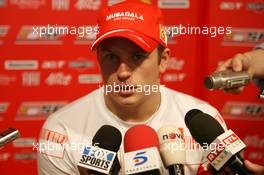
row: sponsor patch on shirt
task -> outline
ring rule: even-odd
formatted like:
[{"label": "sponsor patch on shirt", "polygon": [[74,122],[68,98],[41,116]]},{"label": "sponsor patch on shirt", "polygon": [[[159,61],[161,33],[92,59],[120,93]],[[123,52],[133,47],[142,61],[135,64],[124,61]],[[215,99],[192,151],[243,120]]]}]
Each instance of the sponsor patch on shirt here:
[{"label": "sponsor patch on shirt", "polygon": [[68,139],[69,138],[65,135],[61,134],[57,132],[46,129],[42,129],[40,137],[40,141],[38,144],[38,150],[40,153],[59,158],[63,158],[65,147],[65,143],[67,143]]}]

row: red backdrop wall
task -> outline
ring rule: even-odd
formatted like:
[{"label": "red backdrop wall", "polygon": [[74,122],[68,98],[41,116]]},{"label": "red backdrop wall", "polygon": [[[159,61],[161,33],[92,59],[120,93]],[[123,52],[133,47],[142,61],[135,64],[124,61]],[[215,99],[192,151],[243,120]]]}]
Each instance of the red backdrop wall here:
[{"label": "red backdrop wall", "polygon": [[[52,34],[39,37],[33,34],[33,27],[52,25],[73,27],[88,26],[93,30],[96,25],[96,19],[98,10],[110,4],[118,2],[114,0],[105,1],[100,0],[0,0],[0,131],[12,126],[20,130],[21,138],[10,144],[0,149],[0,164],[1,174],[37,174],[36,161],[36,153],[32,145],[37,142],[39,131],[46,118],[52,113],[68,103],[96,89],[101,82],[100,74],[97,64],[95,54],[90,51],[90,46],[94,39],[94,32],[83,37],[72,34]],[[232,34],[219,34],[215,37],[205,34],[190,34],[170,36],[169,45],[172,51],[172,56],[168,69],[162,76],[162,83],[169,87],[195,96],[211,103],[222,113],[229,127],[235,131],[239,137],[243,139],[248,146],[243,153],[246,158],[264,165],[264,137],[263,133],[264,115],[264,103],[257,98],[258,88],[251,84],[247,86],[244,93],[240,95],[230,95],[220,91],[209,91],[203,87],[203,78],[214,70],[220,62],[240,52],[251,50],[256,45],[264,41],[264,0],[216,0],[212,1],[206,0],[202,1],[194,0],[153,0],[152,3],[157,5],[164,11],[166,27],[184,25],[182,26],[232,27]]]}]

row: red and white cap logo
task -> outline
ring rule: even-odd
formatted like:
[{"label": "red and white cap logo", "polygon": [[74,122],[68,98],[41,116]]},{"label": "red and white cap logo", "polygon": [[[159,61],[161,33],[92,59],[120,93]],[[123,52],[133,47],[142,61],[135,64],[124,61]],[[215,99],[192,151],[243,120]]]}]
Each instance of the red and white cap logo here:
[{"label": "red and white cap logo", "polygon": [[159,8],[153,5],[140,2],[130,1],[126,1],[103,9],[100,13],[98,19],[99,32],[96,40],[93,44],[91,48],[93,50],[97,47],[100,42],[108,38],[115,37],[122,37],[126,38],[130,40],[139,46],[144,50],[148,52],[152,51],[157,47],[158,43],[165,47],[167,46],[167,39],[166,32],[163,25],[163,19],[162,14]]}]

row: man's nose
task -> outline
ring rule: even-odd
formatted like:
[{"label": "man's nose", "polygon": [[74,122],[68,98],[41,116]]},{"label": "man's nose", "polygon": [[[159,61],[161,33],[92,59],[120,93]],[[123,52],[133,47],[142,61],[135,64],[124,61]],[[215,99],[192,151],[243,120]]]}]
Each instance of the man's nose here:
[{"label": "man's nose", "polygon": [[131,70],[127,64],[123,62],[121,62],[118,68],[117,73],[118,79],[120,82],[124,82],[128,79],[129,79],[132,73]]}]

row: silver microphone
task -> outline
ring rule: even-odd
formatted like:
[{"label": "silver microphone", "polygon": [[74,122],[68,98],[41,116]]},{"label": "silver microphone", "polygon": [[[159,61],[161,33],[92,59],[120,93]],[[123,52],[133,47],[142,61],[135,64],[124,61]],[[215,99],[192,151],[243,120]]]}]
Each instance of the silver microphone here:
[{"label": "silver microphone", "polygon": [[18,138],[19,136],[20,138],[20,134],[18,130],[14,128],[9,128],[0,133],[0,147],[1,147],[14,140]]},{"label": "silver microphone", "polygon": [[247,85],[250,82],[251,78],[249,74],[247,72],[243,71],[239,72],[234,72],[229,70],[227,71],[223,71],[214,73],[208,76],[204,79],[204,84],[206,88],[211,89],[225,89],[243,86]]}]

